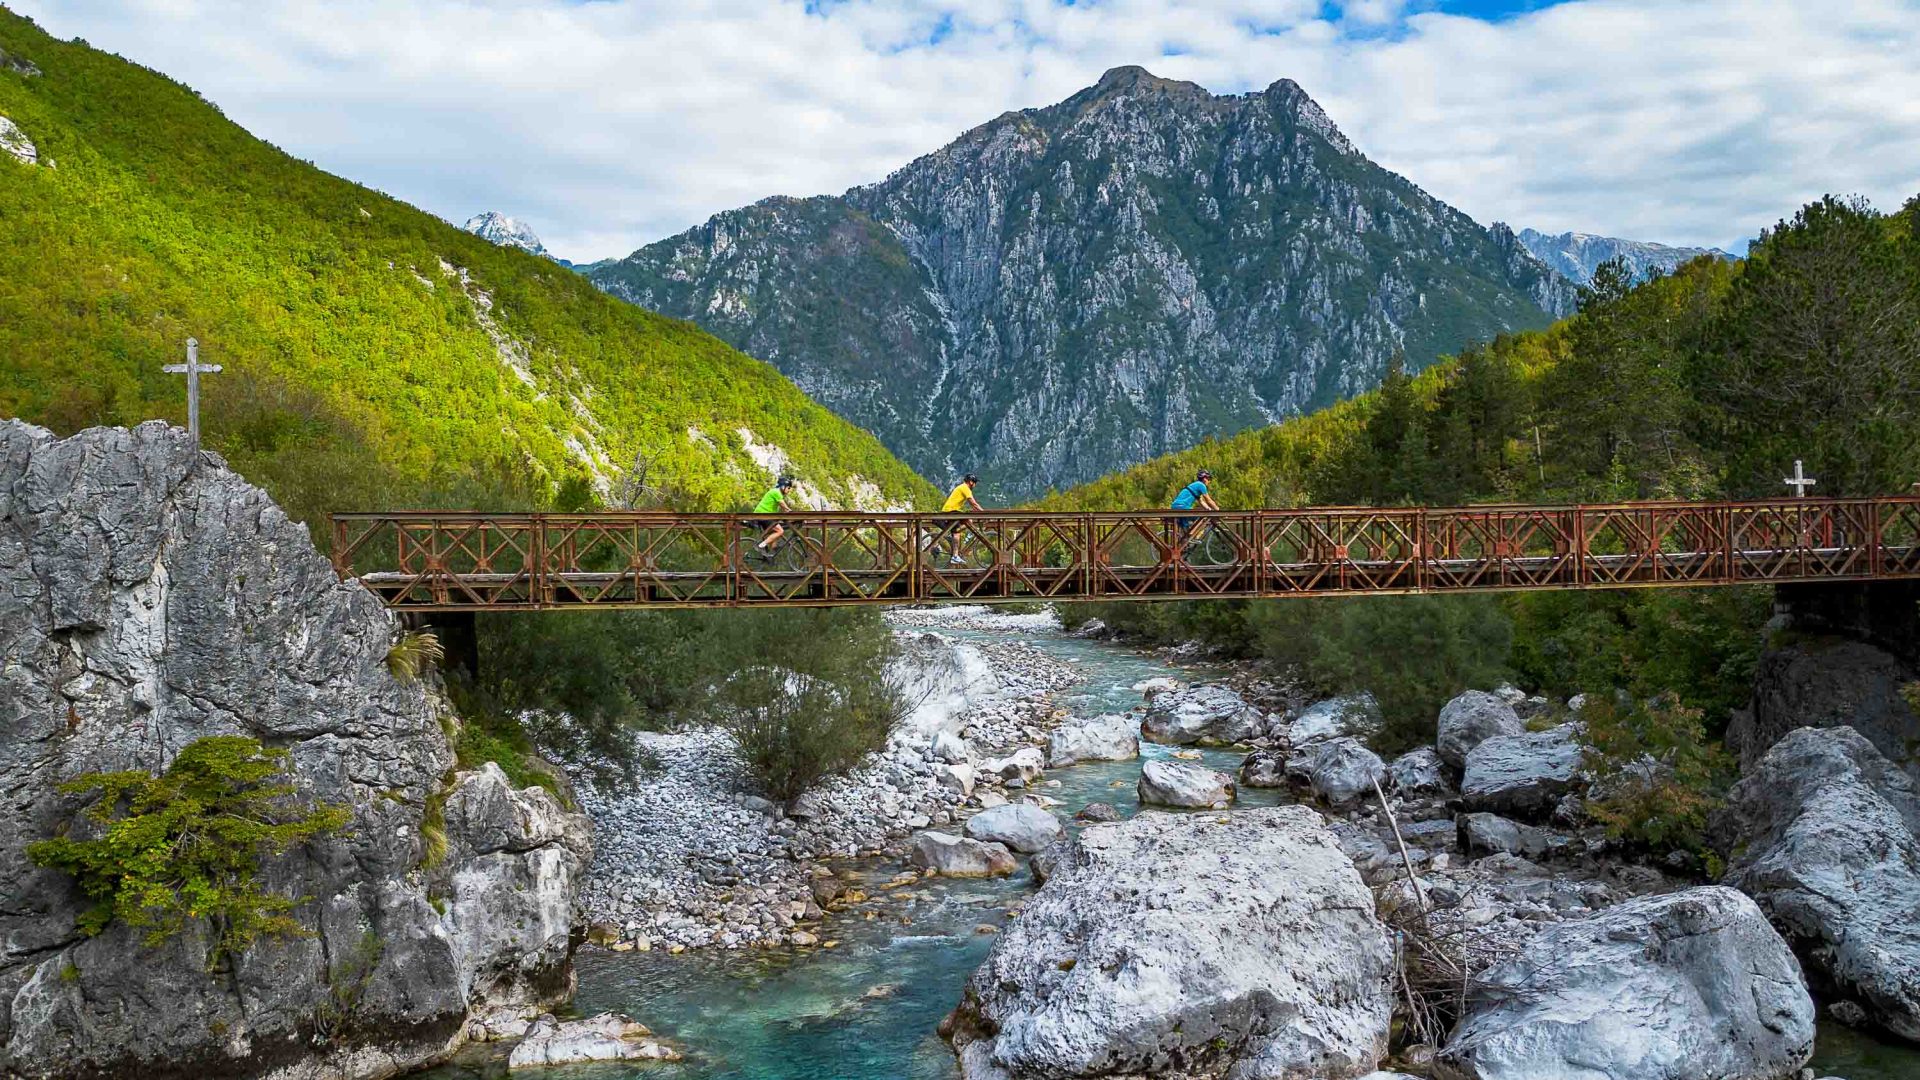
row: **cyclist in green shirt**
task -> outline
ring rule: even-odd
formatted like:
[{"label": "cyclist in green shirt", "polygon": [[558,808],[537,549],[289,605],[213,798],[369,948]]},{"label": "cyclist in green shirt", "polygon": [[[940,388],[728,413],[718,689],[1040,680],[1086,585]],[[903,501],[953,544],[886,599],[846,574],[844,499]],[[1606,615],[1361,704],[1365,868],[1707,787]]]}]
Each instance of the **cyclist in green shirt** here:
[{"label": "cyclist in green shirt", "polygon": [[[781,476],[774,487],[769,489],[760,499],[753,509],[753,514],[776,514],[788,511],[796,483],[791,476]],[[749,525],[759,531],[761,538],[750,553],[751,557],[763,561],[771,559],[770,548],[784,536],[785,524],[779,520],[750,520]]]}]

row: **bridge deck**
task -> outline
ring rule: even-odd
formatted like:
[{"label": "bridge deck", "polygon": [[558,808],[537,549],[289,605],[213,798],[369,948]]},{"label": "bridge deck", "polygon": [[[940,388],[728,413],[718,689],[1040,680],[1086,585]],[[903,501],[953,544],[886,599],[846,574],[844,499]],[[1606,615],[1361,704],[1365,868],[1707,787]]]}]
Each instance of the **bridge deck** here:
[{"label": "bridge deck", "polygon": [[[1648,502],[1597,505],[1275,509],[1257,511],[1080,513],[996,512],[964,515],[820,512],[773,516],[615,512],[584,514],[495,514],[456,511],[333,514],[333,560],[341,576],[357,578],[393,607],[414,610],[777,606],[1425,593],[1920,578],[1920,495],[1868,499],[1802,499],[1730,503]],[[790,538],[770,560],[746,559],[764,522],[786,523]],[[1179,518],[1205,522],[1200,540],[1185,547],[1177,542]]]}]

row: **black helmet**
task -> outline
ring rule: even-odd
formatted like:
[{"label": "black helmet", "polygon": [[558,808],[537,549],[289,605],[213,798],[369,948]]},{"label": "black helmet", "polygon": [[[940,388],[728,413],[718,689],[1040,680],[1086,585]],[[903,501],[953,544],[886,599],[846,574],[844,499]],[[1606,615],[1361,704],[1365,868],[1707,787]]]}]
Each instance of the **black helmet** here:
[{"label": "black helmet", "polygon": [[793,477],[782,475],[777,482],[777,488],[785,489],[794,487],[797,483]]},{"label": "black helmet", "polygon": [[963,482],[969,484],[977,484],[979,479],[976,473],[968,472],[963,478]]},{"label": "black helmet", "polygon": [[1210,481],[1213,477],[1211,471],[1203,468],[1198,471],[1197,476],[1197,480],[1202,481]]}]

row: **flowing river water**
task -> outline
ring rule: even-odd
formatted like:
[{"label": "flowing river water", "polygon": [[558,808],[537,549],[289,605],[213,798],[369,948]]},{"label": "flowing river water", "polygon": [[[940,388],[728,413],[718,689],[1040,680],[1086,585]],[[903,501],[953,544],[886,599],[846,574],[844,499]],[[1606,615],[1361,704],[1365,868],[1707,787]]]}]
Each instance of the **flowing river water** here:
[{"label": "flowing river water", "polygon": [[[676,955],[585,949],[578,959],[577,1011],[584,1016],[608,1010],[627,1012],[685,1048],[685,1062],[575,1065],[550,1071],[563,1080],[955,1080],[959,1071],[936,1029],[995,940],[993,932],[1034,887],[1024,867],[1010,879],[926,881],[906,886],[885,914],[870,920],[837,916],[820,933],[837,946],[803,951],[703,951]],[[1024,640],[1084,672],[1082,684],[1054,696],[1080,716],[1127,710],[1141,701],[1133,685],[1154,677],[1203,678],[1209,673],[1114,645],[1024,626],[1012,631],[943,630],[960,639]],[[1851,1080],[1920,1080],[1920,1051],[1885,1044],[1824,1022],[1813,1066],[1819,1076],[1836,1075]],[[1037,789],[1060,802],[1055,811],[1066,821],[1088,802],[1105,801],[1129,817],[1137,810],[1135,787],[1141,761],[1084,764],[1046,774],[1060,786]],[[418,1080],[491,1080],[506,1073],[496,1060],[437,1068]],[[854,864],[868,892],[878,894],[903,866],[883,859]],[[1242,753],[1206,750],[1203,763],[1218,769],[1234,769]],[[1270,804],[1283,798],[1278,792],[1243,789],[1240,806]],[[1169,756],[1171,748],[1142,744],[1144,757]]]}]

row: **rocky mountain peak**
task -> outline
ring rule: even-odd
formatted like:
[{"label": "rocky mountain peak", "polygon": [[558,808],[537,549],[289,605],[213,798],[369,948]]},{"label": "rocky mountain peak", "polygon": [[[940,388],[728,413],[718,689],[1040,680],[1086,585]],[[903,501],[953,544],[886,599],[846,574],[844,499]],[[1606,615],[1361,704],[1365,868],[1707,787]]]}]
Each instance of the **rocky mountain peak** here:
[{"label": "rocky mountain peak", "polygon": [[528,225],[512,217],[493,211],[486,211],[468,219],[461,228],[499,246],[516,248],[537,255],[545,256],[549,254],[538,237]]},{"label": "rocky mountain peak", "polygon": [[1717,248],[1681,247],[1649,242],[1623,239],[1572,231],[1551,235],[1529,228],[1517,233],[1517,241],[1542,262],[1577,285],[1589,285],[1600,263],[1615,259],[1623,260],[1632,278],[1643,279],[1656,272],[1670,272],[1677,266],[1704,256],[1731,259],[1732,255]]}]

